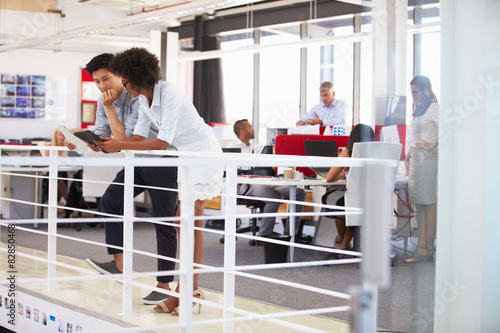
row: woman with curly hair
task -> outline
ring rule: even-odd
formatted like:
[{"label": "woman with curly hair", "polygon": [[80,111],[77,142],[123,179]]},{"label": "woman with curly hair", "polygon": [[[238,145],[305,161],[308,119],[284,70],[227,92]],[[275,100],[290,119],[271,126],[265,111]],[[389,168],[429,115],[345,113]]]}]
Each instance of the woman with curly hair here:
[{"label": "woman with curly hair", "polygon": [[[214,155],[222,154],[222,150],[212,130],[199,115],[196,109],[184,92],[173,84],[160,80],[161,76],[159,61],[157,57],[143,48],[132,48],[117,54],[110,64],[110,70],[116,75],[121,77],[124,88],[134,97],[138,97],[140,105],[139,110],[139,117],[132,137],[122,141],[109,138],[99,145],[108,152],[122,150],[164,150],[171,145],[175,146],[179,151],[204,152]],[[204,201],[220,194],[222,183],[223,167],[202,166],[197,168],[193,174],[195,178],[195,216],[204,216]],[[175,297],[170,297],[153,309],[157,312],[178,315],[179,298]],[[204,242],[203,231],[195,230],[194,241],[194,263],[200,264],[203,252]],[[193,297],[204,299],[204,293],[198,289],[198,274],[194,274],[193,279]],[[151,129],[158,131],[157,138],[145,141]],[[203,227],[203,220],[195,220],[195,227]],[[177,217],[181,209],[177,209]],[[179,284],[176,289],[178,293]],[[179,181],[183,178],[179,176]]]}]

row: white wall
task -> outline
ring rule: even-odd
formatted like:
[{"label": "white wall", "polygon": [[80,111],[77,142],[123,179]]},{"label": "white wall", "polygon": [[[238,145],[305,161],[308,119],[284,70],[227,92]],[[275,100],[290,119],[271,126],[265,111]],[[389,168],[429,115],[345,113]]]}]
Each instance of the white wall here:
[{"label": "white wall", "polygon": [[[43,75],[51,77],[65,77],[67,81],[66,114],[61,117],[60,121],[53,121],[29,119],[12,119],[0,118],[0,139],[16,139],[36,137],[51,137],[58,123],[64,124],[69,128],[79,127],[80,101],[80,69],[95,55],[105,52],[115,53],[133,46],[145,46],[136,42],[126,41],[118,41],[118,37],[110,36],[106,38],[94,39],[82,38],[66,40],[63,45],[57,47],[71,51],[53,52],[54,46],[46,45],[42,47],[47,48],[51,46],[52,50],[31,50],[25,49],[16,51],[0,52],[0,73],[10,74]],[[126,17],[128,13],[105,8],[75,4],[63,4],[62,9],[67,17],[63,18],[56,14],[1,10],[3,22],[0,26],[0,36],[6,44],[54,35],[61,31],[65,31]],[[138,36],[148,27],[140,25],[113,30],[112,33],[122,36]]]},{"label": "white wall", "polygon": [[500,266],[498,262],[500,254],[500,227],[498,212],[500,177],[498,170],[500,163],[500,152],[497,145],[500,140],[500,48],[498,42],[500,38],[500,3],[496,0],[441,0],[442,64],[439,153],[437,253],[434,332],[498,332],[500,325],[500,288],[498,282],[500,278]]},{"label": "white wall", "polygon": [[16,119],[0,118],[0,138],[5,139],[17,139],[37,137],[51,137],[58,123],[62,124],[69,128],[74,128],[79,127],[80,111],[80,68],[85,66],[88,61],[97,54],[89,53],[59,52],[40,50],[19,50],[10,52],[0,53],[0,73],[12,74],[43,75],[53,77],[65,77],[67,81],[66,114],[65,120],[57,121],[49,121],[41,119]]}]

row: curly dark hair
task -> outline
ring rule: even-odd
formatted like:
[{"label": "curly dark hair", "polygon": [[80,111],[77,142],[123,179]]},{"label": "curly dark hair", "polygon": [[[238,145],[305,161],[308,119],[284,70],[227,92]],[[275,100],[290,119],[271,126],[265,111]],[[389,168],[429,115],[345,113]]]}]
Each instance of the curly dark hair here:
[{"label": "curly dark hair", "polygon": [[137,48],[135,47],[119,53],[112,60],[109,65],[110,71],[119,76],[128,80],[135,89],[139,91],[141,89],[153,90],[155,85],[161,78],[161,71],[158,58],[153,54],[143,48]]}]

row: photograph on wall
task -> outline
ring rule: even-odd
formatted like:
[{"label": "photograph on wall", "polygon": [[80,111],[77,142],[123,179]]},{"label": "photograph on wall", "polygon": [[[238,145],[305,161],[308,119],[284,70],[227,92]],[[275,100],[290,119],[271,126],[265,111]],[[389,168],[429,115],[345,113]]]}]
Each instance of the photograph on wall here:
[{"label": "photograph on wall", "polygon": [[57,329],[56,322],[56,317],[52,315],[50,315],[49,318],[48,322],[48,326],[51,330],[55,331]]},{"label": "photograph on wall", "polygon": [[5,95],[8,96],[15,96],[16,94],[16,87],[13,85],[4,85],[5,91]]},{"label": "photograph on wall", "polygon": [[4,107],[14,107],[15,105],[15,98],[13,97],[2,97],[1,100],[1,106]]},{"label": "photograph on wall", "polygon": [[0,297],[0,307],[3,307],[3,300],[1,294]]},{"label": "photograph on wall", "polygon": [[32,85],[39,86],[45,86],[45,76],[35,76],[35,75],[31,77],[32,79]]},{"label": "photograph on wall", "polygon": [[46,118],[46,110],[47,106],[46,101],[46,77],[41,75],[13,74],[0,74],[0,118],[21,118],[42,119]]},{"label": "photograph on wall", "polygon": [[91,102],[82,102],[82,107],[81,122],[84,123],[95,123],[96,105],[95,103]]},{"label": "photograph on wall", "polygon": [[45,313],[43,311],[42,313],[42,319],[41,321],[42,325],[47,326],[47,317]]},{"label": "photograph on wall", "polygon": [[6,74],[2,74],[1,77],[1,84],[15,84],[16,82],[16,76],[14,75]]},{"label": "photograph on wall", "polygon": [[39,322],[39,311],[38,309],[34,309],[33,318],[35,322]]},{"label": "photograph on wall", "polygon": [[30,306],[26,306],[26,317],[27,319],[31,319],[31,308]]},{"label": "photograph on wall", "polygon": [[24,315],[23,305],[22,303],[18,303],[18,314],[22,316]]},{"label": "photograph on wall", "polygon": [[31,84],[31,80],[30,75],[17,75],[17,84],[20,85],[29,85]]}]

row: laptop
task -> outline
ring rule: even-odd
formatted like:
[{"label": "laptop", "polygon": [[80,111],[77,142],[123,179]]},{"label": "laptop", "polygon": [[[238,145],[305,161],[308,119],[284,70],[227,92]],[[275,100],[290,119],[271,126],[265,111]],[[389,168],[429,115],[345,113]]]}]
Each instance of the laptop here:
[{"label": "laptop", "polygon": [[[251,174],[255,175],[264,176],[269,176],[273,177],[276,175],[274,167],[255,167],[251,169]],[[265,145],[267,146],[264,146],[261,152],[261,154],[274,154],[273,147],[274,146],[269,145]]]},{"label": "laptop", "polygon": [[237,147],[231,148],[224,148],[223,146],[222,151],[225,153],[241,153],[241,148]]},{"label": "laptop", "polygon": [[[338,152],[337,145],[336,141],[304,141],[305,155],[308,156],[315,156],[334,157],[338,157]],[[325,178],[327,174],[331,167],[310,167],[311,170],[321,177]]]}]

